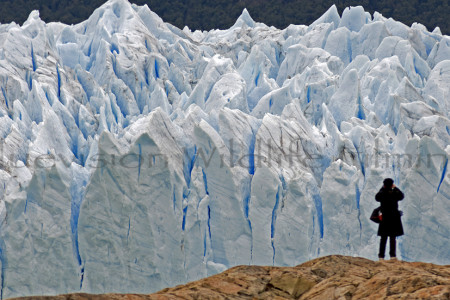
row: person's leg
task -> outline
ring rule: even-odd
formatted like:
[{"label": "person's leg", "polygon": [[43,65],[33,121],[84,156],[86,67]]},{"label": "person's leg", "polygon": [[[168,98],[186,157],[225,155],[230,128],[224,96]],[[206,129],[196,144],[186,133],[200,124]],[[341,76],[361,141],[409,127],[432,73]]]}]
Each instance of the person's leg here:
[{"label": "person's leg", "polygon": [[395,258],[396,256],[396,236],[391,236],[389,237],[390,243],[390,251],[389,253],[391,258]]},{"label": "person's leg", "polygon": [[380,258],[384,258],[385,254],[385,250],[388,236],[381,236],[379,252],[378,257]]}]

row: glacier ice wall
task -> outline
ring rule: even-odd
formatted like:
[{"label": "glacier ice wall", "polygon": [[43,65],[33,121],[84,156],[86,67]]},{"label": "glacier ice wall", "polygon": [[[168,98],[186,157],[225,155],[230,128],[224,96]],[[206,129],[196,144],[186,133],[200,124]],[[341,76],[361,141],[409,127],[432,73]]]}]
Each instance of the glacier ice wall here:
[{"label": "glacier ice wall", "polygon": [[108,292],[145,293],[211,275],[238,264],[295,265],[315,257],[330,254],[357,255],[375,259],[378,245],[375,225],[368,221],[369,214],[377,205],[373,198],[385,177],[392,177],[407,196],[401,204],[406,235],[399,239],[399,254],[403,260],[450,264],[450,180],[447,163],[450,152],[450,37],[442,35],[437,27],[432,33],[419,23],[409,27],[376,13],[372,16],[360,7],[347,8],[340,17],[334,6],[310,26],[292,25],[282,30],[253,21],[246,9],[231,29],[203,32],[177,28],[164,22],[148,8],[129,4],[126,0],[111,0],[96,10],[88,20],[76,25],[43,22],[34,11],[23,25],[0,24],[0,187],[0,268],[1,297],[77,292],[104,293]]}]

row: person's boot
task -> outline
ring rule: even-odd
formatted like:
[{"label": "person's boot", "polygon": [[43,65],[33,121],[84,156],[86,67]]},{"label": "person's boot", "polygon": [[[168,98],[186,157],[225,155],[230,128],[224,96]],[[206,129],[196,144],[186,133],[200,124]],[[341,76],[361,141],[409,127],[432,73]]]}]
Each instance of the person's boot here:
[{"label": "person's boot", "polygon": [[398,260],[397,257],[391,257],[390,260],[393,261],[397,261]]}]

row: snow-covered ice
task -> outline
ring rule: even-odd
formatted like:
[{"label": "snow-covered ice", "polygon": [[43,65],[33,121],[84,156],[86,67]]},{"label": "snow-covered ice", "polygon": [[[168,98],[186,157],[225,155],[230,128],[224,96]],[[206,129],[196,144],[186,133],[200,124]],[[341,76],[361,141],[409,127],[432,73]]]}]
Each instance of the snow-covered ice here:
[{"label": "snow-covered ice", "polygon": [[135,6],[124,0],[110,0],[94,12],[88,20],[76,25],[43,22],[35,10],[24,24],[0,24],[0,266],[1,297],[79,292],[100,293],[148,293],[213,274],[239,264],[294,265],[322,255],[341,254],[376,258],[378,243],[375,224],[369,222],[369,214],[377,205],[373,198],[385,177],[392,177],[407,196],[401,204],[406,235],[399,239],[399,256],[405,260],[450,264],[450,178],[448,168],[450,149],[450,37],[415,23],[412,28],[378,13],[371,15],[361,7],[349,7],[340,16],[334,5],[310,26],[292,25],[282,30],[254,21],[246,10],[229,30],[192,31],[188,28],[178,29],[157,16],[146,6]]}]

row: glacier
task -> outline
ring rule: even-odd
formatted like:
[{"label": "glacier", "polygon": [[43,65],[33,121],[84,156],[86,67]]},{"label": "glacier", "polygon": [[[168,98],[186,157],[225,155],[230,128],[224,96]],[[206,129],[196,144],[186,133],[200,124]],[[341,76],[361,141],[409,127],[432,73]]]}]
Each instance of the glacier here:
[{"label": "glacier", "polygon": [[407,196],[401,204],[406,235],[399,239],[399,255],[403,260],[450,264],[450,179],[447,162],[450,152],[450,37],[416,23],[410,27],[377,13],[369,14],[361,7],[349,7],[340,15],[334,5],[311,25],[291,25],[282,30],[254,21],[245,9],[232,27],[226,30],[196,31],[167,24],[147,7],[133,5],[125,0],[110,0],[96,10],[88,20],[76,25],[43,22],[35,10],[24,24],[0,24],[0,209],[0,270],[1,298],[81,292],[98,293],[146,293],[205,277],[239,264],[292,266],[329,253],[377,258],[377,226],[369,221],[370,212],[378,205],[373,198],[385,177],[391,177]]}]

